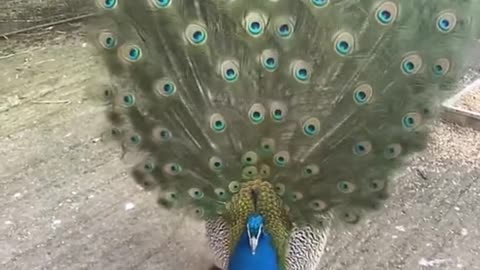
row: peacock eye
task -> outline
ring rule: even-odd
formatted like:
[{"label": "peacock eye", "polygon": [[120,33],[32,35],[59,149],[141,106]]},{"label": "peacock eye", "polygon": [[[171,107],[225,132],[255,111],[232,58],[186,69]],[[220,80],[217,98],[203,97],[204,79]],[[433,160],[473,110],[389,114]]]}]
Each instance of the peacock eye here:
[{"label": "peacock eye", "polygon": [[187,26],[185,30],[185,34],[186,38],[191,45],[196,45],[194,46],[202,45],[206,43],[208,37],[207,30],[202,26],[198,24],[191,24]]},{"label": "peacock eye", "polygon": [[238,61],[234,60],[227,60],[222,63],[220,67],[221,74],[223,78],[226,82],[232,83],[238,80],[240,73],[239,65]]},{"label": "peacock eye", "polygon": [[414,112],[410,113],[408,113],[403,116],[402,119],[402,123],[404,128],[408,130],[412,130],[419,126],[421,124],[422,118],[421,114]]},{"label": "peacock eye", "polygon": [[188,192],[191,198],[198,200],[202,199],[204,196],[204,194],[200,189],[196,188],[190,188]]},{"label": "peacock eye", "polygon": [[306,62],[302,60],[296,60],[291,63],[291,66],[292,74],[296,81],[304,84],[309,82],[311,77],[312,71],[312,66]]},{"label": "peacock eye", "polygon": [[384,151],[384,157],[387,159],[394,159],[398,157],[402,152],[402,146],[399,144],[391,144],[387,146]]},{"label": "peacock eye", "polygon": [[166,163],[163,168],[164,172],[172,176],[175,176],[180,174],[183,170],[183,169],[181,165],[177,163]]},{"label": "peacock eye", "polygon": [[411,75],[415,74],[420,71],[423,65],[423,61],[421,57],[419,55],[415,54],[410,54],[403,59],[401,63],[401,71],[406,75]]},{"label": "peacock eye", "polygon": [[155,7],[160,8],[166,8],[166,7],[170,6],[170,5],[172,1],[173,0],[151,0],[153,3]]},{"label": "peacock eye", "polygon": [[258,169],[254,166],[246,166],[242,171],[242,178],[245,179],[253,179],[253,178],[257,177],[258,173]]},{"label": "peacock eye", "polygon": [[106,9],[112,9],[116,8],[118,4],[118,0],[98,0],[101,6]]},{"label": "peacock eye", "polygon": [[320,121],[316,118],[313,117],[308,119],[303,123],[303,131],[306,136],[311,137],[312,137],[318,134],[320,130]]},{"label": "peacock eye", "polygon": [[253,165],[257,163],[258,161],[258,156],[256,152],[252,151],[249,151],[244,154],[243,154],[241,158],[242,164],[247,165]]},{"label": "peacock eye", "polygon": [[349,194],[347,193],[352,193],[355,189],[355,185],[353,183],[346,181],[339,181],[337,185],[337,189],[342,193]]},{"label": "peacock eye", "polygon": [[257,125],[261,123],[265,120],[265,111],[266,111],[265,107],[261,104],[259,103],[253,104],[248,113],[249,117],[249,118],[252,124]]},{"label": "peacock eye", "polygon": [[352,34],[345,32],[338,34],[334,42],[334,46],[336,53],[340,55],[341,56],[346,56],[352,53],[352,52],[354,48],[354,38]]},{"label": "peacock eye", "polygon": [[382,4],[377,8],[376,15],[376,19],[379,24],[384,25],[389,25],[393,23],[396,20],[398,12],[398,8],[396,4],[394,2],[388,1]]},{"label": "peacock eye", "polygon": [[230,182],[228,187],[231,193],[236,193],[240,191],[240,183],[236,181],[231,181],[233,182]]},{"label": "peacock eye", "polygon": [[224,164],[222,160],[218,157],[214,156],[209,159],[209,167],[212,171],[219,172],[223,170]]},{"label": "peacock eye", "polygon": [[134,95],[131,94],[127,94],[122,97],[123,105],[126,107],[130,107],[134,105],[135,103],[135,99]]},{"label": "peacock eye", "polygon": [[441,14],[440,14],[437,19],[436,24],[438,30],[443,33],[448,33],[452,31],[455,27],[457,24],[457,18],[455,14],[450,12],[445,12]]},{"label": "peacock eye", "polygon": [[362,156],[366,155],[371,152],[372,147],[371,143],[368,141],[363,141],[355,144],[354,143],[353,149],[353,153],[358,156]]},{"label": "peacock eye", "polygon": [[330,0],[310,0],[312,5],[317,8],[321,8],[325,7],[329,4]]},{"label": "peacock eye", "polygon": [[281,196],[285,193],[286,189],[285,185],[281,183],[276,183],[278,184],[275,184],[274,188],[276,193]]},{"label": "peacock eye", "polygon": [[360,85],[354,90],[353,95],[354,102],[359,105],[363,105],[366,104],[370,102],[373,94],[373,89],[370,85],[366,84],[361,84],[363,85]]},{"label": "peacock eye", "polygon": [[435,76],[441,77],[448,73],[450,69],[450,62],[449,60],[445,58],[441,58],[436,61],[435,62],[433,65],[432,70]]},{"label": "peacock eye", "polygon": [[224,132],[227,127],[225,120],[221,114],[215,113],[217,114],[213,114],[210,118],[210,126],[213,131],[217,133],[221,133]]},{"label": "peacock eye", "polygon": [[265,27],[265,23],[264,16],[261,14],[256,12],[252,12],[248,14],[247,14],[244,21],[245,21],[245,27],[248,34],[253,37],[257,37],[263,34],[264,32]]},{"label": "peacock eye", "polygon": [[274,164],[278,167],[284,167],[289,163],[290,157],[289,153],[286,151],[281,151],[277,153],[273,156]]}]

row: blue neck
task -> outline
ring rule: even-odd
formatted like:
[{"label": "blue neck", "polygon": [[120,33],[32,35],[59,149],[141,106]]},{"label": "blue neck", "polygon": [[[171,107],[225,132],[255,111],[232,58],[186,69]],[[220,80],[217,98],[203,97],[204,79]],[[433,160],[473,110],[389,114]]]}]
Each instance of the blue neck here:
[{"label": "blue neck", "polygon": [[277,253],[271,235],[264,231],[261,233],[255,253],[255,255],[252,254],[252,250],[249,241],[247,230],[245,230],[242,235],[229,260],[228,270],[280,270]]}]

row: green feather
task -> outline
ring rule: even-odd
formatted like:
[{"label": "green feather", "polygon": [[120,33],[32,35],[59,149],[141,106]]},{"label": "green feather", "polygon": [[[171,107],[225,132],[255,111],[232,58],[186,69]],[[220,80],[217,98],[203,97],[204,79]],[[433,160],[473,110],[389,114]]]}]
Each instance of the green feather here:
[{"label": "green feather", "polygon": [[[227,214],[227,207],[243,183],[260,178],[271,183],[282,203],[259,207],[288,208],[288,214],[274,216],[280,218],[277,237],[281,238],[287,223],[318,223],[317,216],[333,209],[346,223],[357,223],[364,211],[378,208],[387,196],[393,173],[402,166],[409,155],[425,148],[428,142],[429,124],[436,116],[441,102],[451,93],[464,66],[465,53],[468,43],[478,31],[478,23],[473,20],[480,12],[480,2],[476,0],[453,1],[449,0],[350,0],[330,1],[308,0],[247,1],[179,0],[164,1],[154,0],[133,1],[97,0],[100,20],[93,26],[95,41],[112,76],[112,88],[108,96],[111,102],[109,113],[116,139],[129,151],[137,152],[146,158],[132,169],[135,180],[147,188],[160,190],[159,203],[164,206],[192,210],[195,215],[205,219]],[[251,206],[251,198],[242,202]]]}]

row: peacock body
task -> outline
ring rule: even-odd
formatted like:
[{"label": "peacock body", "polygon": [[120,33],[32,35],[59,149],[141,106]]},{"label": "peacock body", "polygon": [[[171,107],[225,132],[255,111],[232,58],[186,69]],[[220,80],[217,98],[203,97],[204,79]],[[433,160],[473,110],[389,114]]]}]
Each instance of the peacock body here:
[{"label": "peacock body", "polygon": [[111,85],[102,94],[108,104],[107,116],[111,127],[108,133],[128,153],[135,153],[131,173],[136,182],[145,188],[159,193],[158,204],[169,209],[180,209],[206,222],[207,235],[219,268],[231,270],[261,269],[313,270],[319,264],[332,224],[356,224],[367,211],[379,208],[388,195],[388,188],[395,171],[403,166],[408,155],[423,150],[428,141],[429,124],[438,115],[440,104],[452,91],[464,65],[465,51],[476,30],[474,15],[480,13],[480,1],[473,0],[136,0],[94,0],[99,9],[99,22],[94,24],[92,37],[111,75]]}]

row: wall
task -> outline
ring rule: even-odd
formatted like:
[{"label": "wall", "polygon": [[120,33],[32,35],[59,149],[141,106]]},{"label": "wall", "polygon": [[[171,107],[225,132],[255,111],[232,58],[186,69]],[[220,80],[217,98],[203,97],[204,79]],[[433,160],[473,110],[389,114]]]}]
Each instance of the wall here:
[{"label": "wall", "polygon": [[91,13],[93,9],[93,0],[0,0],[0,34],[2,34],[37,25],[56,21],[89,13]]}]

